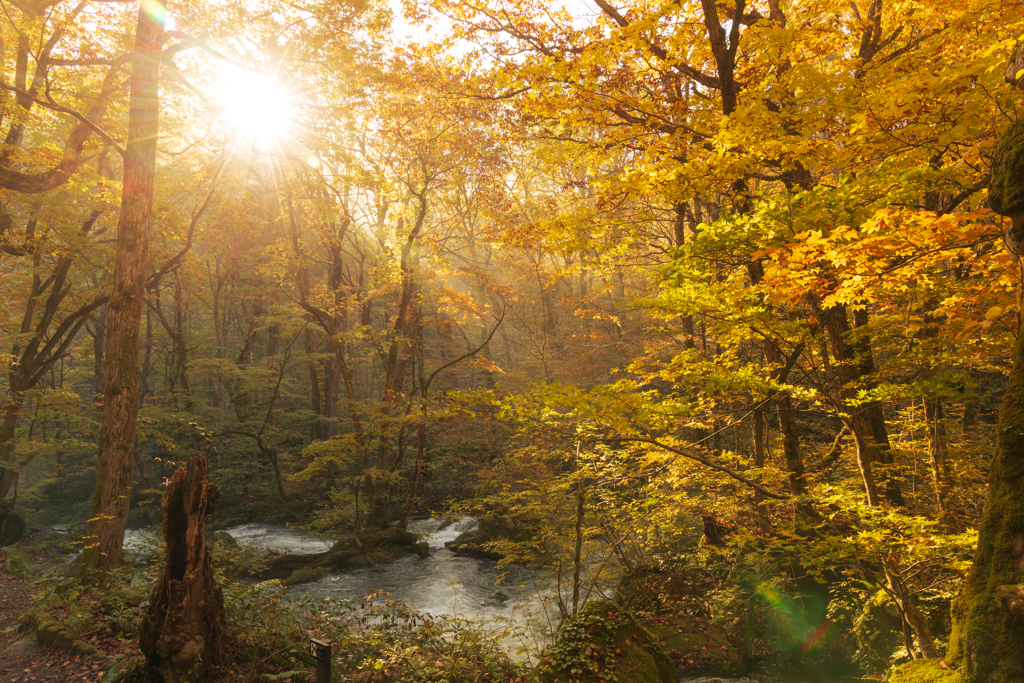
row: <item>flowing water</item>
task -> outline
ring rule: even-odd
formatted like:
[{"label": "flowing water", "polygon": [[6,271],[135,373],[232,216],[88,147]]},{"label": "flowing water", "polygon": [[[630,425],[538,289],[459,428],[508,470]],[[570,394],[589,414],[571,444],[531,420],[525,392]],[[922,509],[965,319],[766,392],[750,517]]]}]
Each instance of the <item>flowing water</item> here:
[{"label": "flowing water", "polygon": [[[370,596],[387,596],[420,612],[432,615],[465,618],[483,629],[505,634],[503,640],[510,653],[523,649],[535,651],[546,643],[545,633],[550,632],[549,616],[545,608],[546,585],[536,571],[516,566],[499,568],[497,563],[489,560],[457,556],[443,545],[477,526],[476,520],[463,517],[442,529],[445,520],[437,519],[420,520],[410,523],[409,529],[427,542],[431,553],[424,559],[415,554],[407,554],[390,563],[328,575],[319,580],[289,588],[288,593],[294,600],[307,596],[325,597],[361,602]],[[281,526],[248,524],[226,530],[240,545],[255,545],[278,552],[319,552],[329,548],[332,542]]]},{"label": "flowing water", "polygon": [[[288,588],[288,596],[296,600],[308,596],[332,598],[360,603],[370,596],[387,596],[425,614],[463,618],[472,622],[475,627],[498,634],[503,646],[513,659],[521,661],[538,653],[550,640],[552,621],[557,615],[550,606],[553,590],[538,571],[516,566],[499,568],[497,563],[484,559],[457,556],[443,544],[476,527],[476,520],[463,517],[446,527],[441,519],[418,520],[410,524],[409,529],[426,541],[431,552],[427,558],[408,553],[392,563],[328,575],[317,581]],[[249,523],[224,530],[241,545],[258,547],[280,553],[315,553],[328,550],[334,541],[278,525]],[[136,530],[126,533],[125,548],[136,555],[147,555],[156,546],[157,536],[148,530]],[[764,683],[772,679],[748,678],[680,678],[680,683]],[[804,679],[785,677],[789,683]]]}]

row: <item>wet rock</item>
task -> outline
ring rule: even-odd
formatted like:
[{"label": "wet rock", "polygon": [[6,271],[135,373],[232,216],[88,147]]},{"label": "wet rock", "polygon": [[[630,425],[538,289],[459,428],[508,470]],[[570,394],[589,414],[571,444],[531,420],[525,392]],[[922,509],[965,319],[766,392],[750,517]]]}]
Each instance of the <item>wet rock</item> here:
[{"label": "wet rock", "polygon": [[221,545],[230,549],[237,549],[240,547],[237,541],[230,534],[222,530],[220,530],[213,533],[211,537],[211,544],[216,544]]},{"label": "wet rock", "polygon": [[464,545],[475,544],[478,535],[476,529],[461,532],[461,534],[452,541],[448,541],[443,545],[454,552]]},{"label": "wet rock", "polygon": [[316,568],[302,569],[293,572],[284,582],[284,586],[292,586],[316,581],[322,578],[327,574],[326,570],[321,567]]},{"label": "wet rock", "polygon": [[472,543],[468,543],[457,547],[454,551],[457,556],[462,557],[466,557],[496,561],[502,560],[505,556],[500,553],[488,550],[478,545]]}]

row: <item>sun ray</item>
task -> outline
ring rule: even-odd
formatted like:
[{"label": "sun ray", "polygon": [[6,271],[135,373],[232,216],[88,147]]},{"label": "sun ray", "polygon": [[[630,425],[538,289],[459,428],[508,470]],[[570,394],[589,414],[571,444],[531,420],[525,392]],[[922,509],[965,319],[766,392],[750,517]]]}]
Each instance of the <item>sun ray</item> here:
[{"label": "sun ray", "polygon": [[220,69],[220,83],[214,99],[219,110],[218,120],[236,136],[256,142],[279,142],[288,136],[293,125],[294,114],[291,94],[269,75],[247,70],[233,66],[225,66]]}]

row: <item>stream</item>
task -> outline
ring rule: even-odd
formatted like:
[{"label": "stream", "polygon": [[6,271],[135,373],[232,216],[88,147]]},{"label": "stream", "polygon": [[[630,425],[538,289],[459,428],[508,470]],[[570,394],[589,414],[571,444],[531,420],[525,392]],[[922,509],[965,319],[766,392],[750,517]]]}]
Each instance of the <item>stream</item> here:
[{"label": "stream", "polygon": [[[445,526],[442,518],[413,521],[408,528],[429,544],[430,556],[423,558],[409,553],[392,563],[330,574],[316,581],[287,588],[287,597],[296,600],[309,596],[351,601],[361,603],[368,598],[397,600],[421,613],[465,619],[481,630],[497,635],[504,649],[514,661],[536,660],[536,656],[550,641],[550,632],[558,613],[551,605],[553,590],[538,571],[515,565],[499,569],[498,563],[484,559],[457,556],[443,544],[476,527],[477,522],[468,516]],[[333,545],[333,541],[280,525],[249,523],[225,529],[239,545],[261,548],[280,553],[314,553],[326,551]],[[809,679],[818,683],[833,683],[829,678],[800,675],[780,679],[759,676],[752,678],[684,677],[679,683],[802,683]],[[133,530],[126,533],[125,548],[136,555],[147,554],[157,543],[156,535],[150,530]]]},{"label": "stream", "polygon": [[[547,644],[551,625],[544,604],[549,592],[537,571],[517,566],[498,568],[498,563],[490,560],[457,556],[445,547],[445,543],[476,527],[477,523],[471,518],[459,519],[442,529],[445,520],[433,518],[411,522],[408,529],[428,543],[430,554],[426,559],[414,554],[406,554],[392,563],[327,575],[320,580],[288,588],[288,595],[293,599],[311,596],[361,602],[369,596],[386,597],[403,603],[416,611],[434,616],[458,617],[473,622],[476,627],[501,635],[502,644],[511,655],[521,650],[534,654]],[[306,553],[323,552],[331,547],[331,541],[278,525],[246,524],[224,530],[242,546],[256,546],[277,552]]]}]

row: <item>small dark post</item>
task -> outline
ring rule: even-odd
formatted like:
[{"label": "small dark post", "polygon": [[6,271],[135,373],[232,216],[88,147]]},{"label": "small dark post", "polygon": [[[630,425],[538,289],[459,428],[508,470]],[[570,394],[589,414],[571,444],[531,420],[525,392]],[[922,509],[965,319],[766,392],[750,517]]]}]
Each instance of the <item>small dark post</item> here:
[{"label": "small dark post", "polygon": [[317,683],[330,683],[331,679],[332,647],[330,642],[311,638],[309,640],[309,650],[310,656],[316,661],[316,679]]}]

